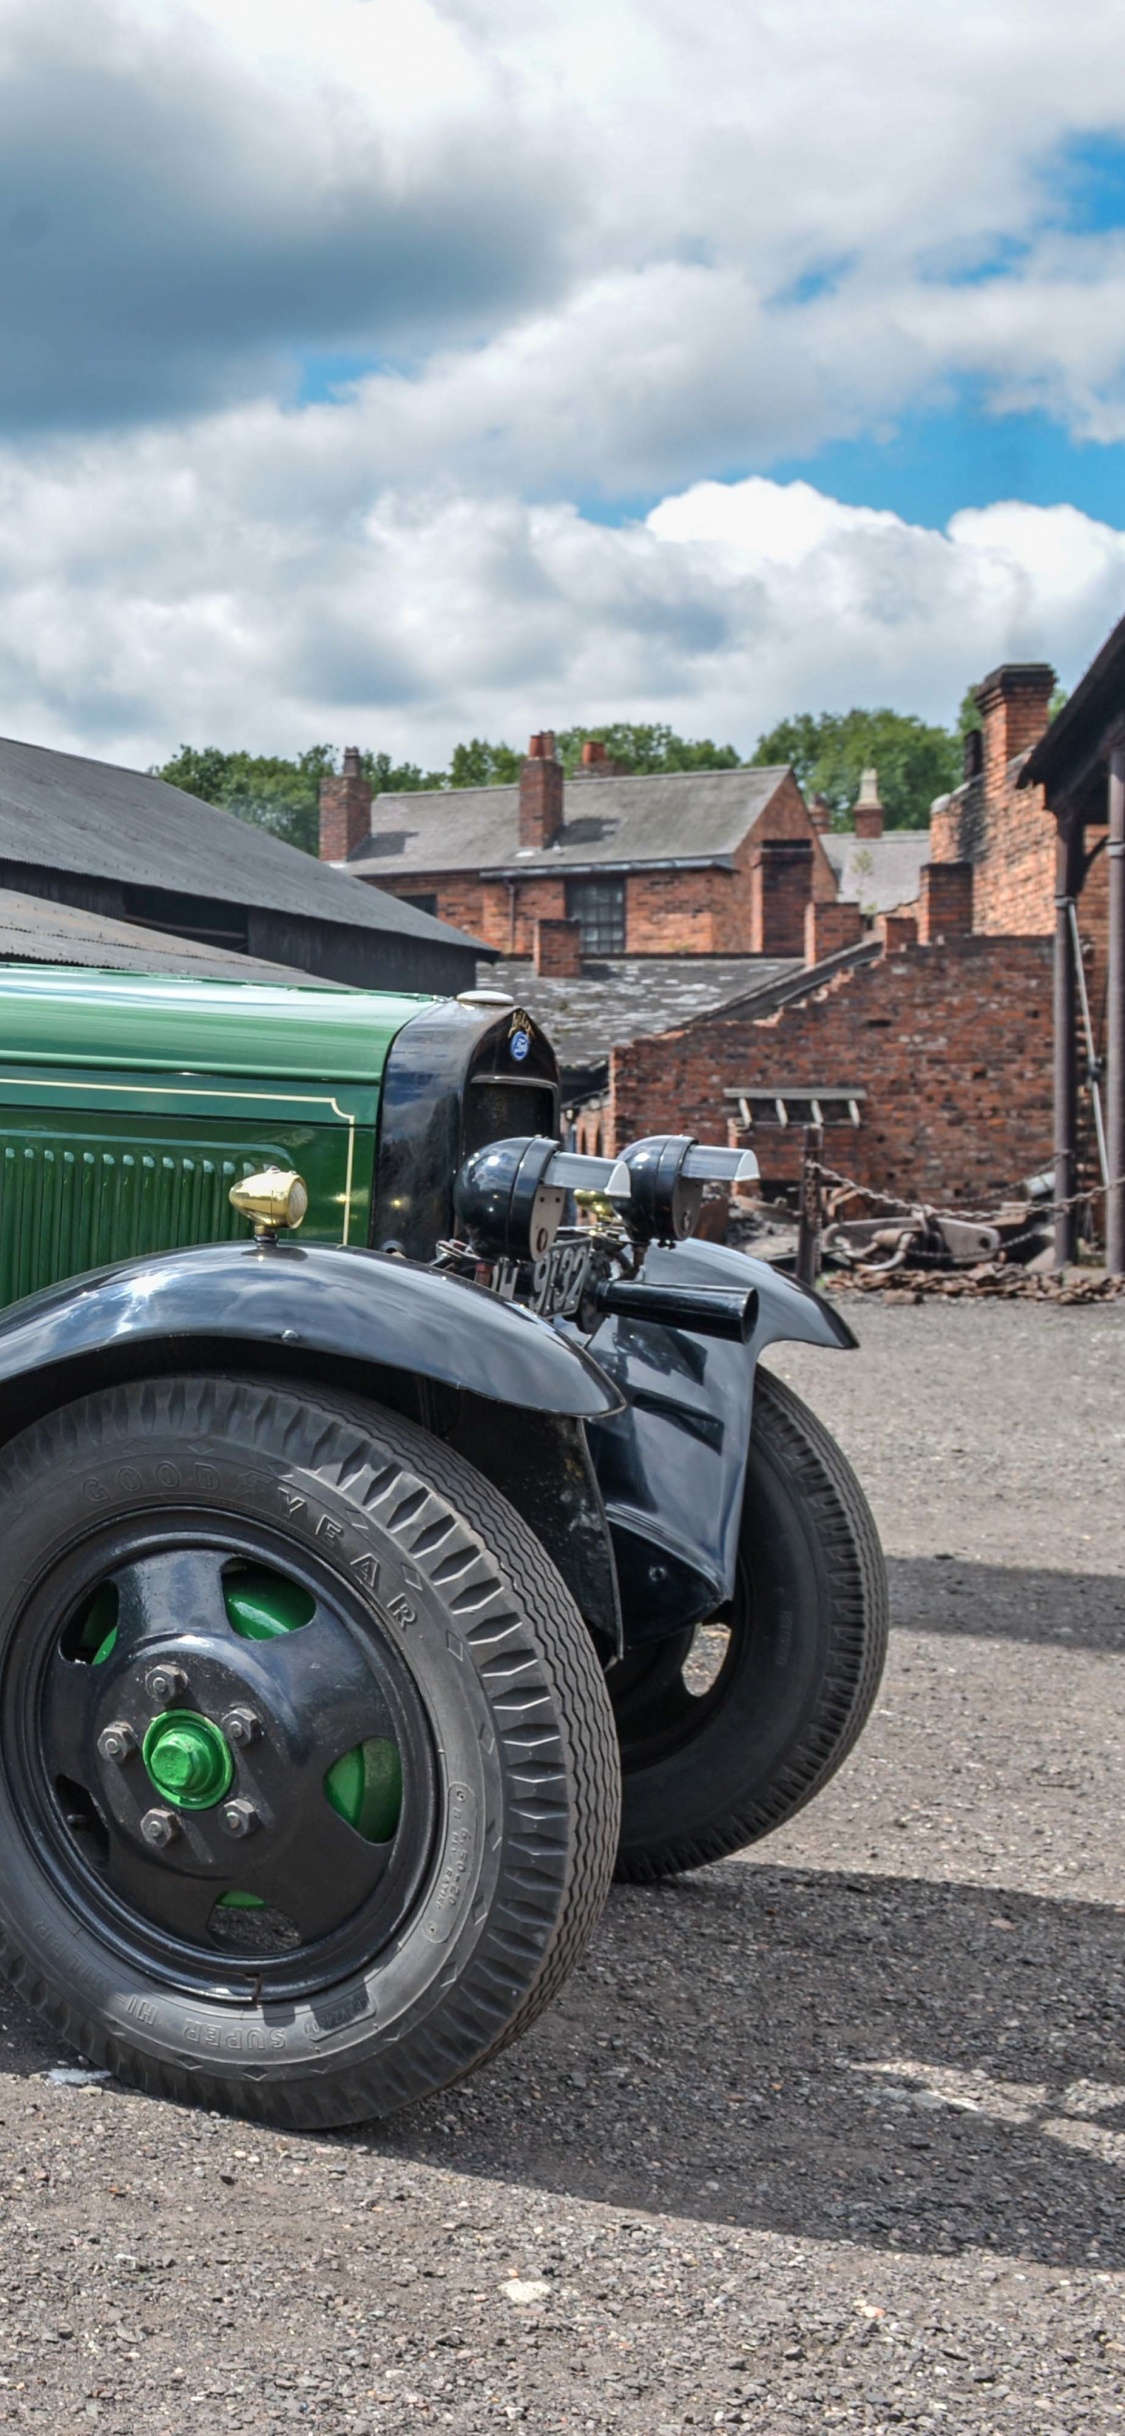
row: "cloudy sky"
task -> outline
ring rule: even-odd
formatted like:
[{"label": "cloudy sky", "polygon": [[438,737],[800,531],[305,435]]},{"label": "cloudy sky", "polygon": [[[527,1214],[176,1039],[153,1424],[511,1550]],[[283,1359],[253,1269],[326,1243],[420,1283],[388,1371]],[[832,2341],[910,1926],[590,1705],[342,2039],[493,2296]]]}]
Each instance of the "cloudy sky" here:
[{"label": "cloudy sky", "polygon": [[1125,54],[1120,0],[944,0],[586,0],[0,0],[0,731],[144,763],[187,741],[288,750],[325,738],[435,761],[471,732],[518,739],[541,724],[653,716],[748,747],[787,711],[880,702],[948,720],[966,685],[1004,657],[1050,657],[1071,682],[1125,606]]}]

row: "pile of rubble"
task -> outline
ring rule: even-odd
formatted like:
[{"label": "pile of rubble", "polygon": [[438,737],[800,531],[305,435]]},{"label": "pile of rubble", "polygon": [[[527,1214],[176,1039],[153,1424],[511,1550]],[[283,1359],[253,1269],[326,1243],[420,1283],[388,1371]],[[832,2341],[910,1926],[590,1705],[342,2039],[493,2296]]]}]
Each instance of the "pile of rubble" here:
[{"label": "pile of rubble", "polygon": [[1048,1273],[991,1260],[963,1270],[857,1267],[822,1278],[821,1286],[834,1293],[879,1293],[887,1302],[920,1303],[929,1298],[990,1298],[1034,1300],[1056,1304],[1088,1304],[1113,1300],[1125,1295],[1125,1279],[1110,1277],[1099,1271]]}]

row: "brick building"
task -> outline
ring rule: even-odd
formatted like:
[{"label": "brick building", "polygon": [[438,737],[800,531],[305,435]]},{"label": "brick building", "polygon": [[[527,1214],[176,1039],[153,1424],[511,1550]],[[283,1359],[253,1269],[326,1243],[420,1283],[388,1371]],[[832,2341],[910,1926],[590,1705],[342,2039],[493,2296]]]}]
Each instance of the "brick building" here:
[{"label": "brick building", "polygon": [[805,1122],[823,1122],[826,1165],[881,1192],[969,1208],[993,1206],[1022,1176],[1049,1163],[1051,1147],[1051,942],[1041,938],[983,939],[966,932],[944,934],[940,943],[893,943],[893,932],[827,978],[821,970],[786,992],[783,1005],[720,1009],[677,1033],[638,1039],[613,1053],[601,1136],[608,1151],[649,1130],[673,1129],[754,1146],[768,1197],[797,1181]]},{"label": "brick building", "polygon": [[837,876],[792,772],[783,768],[704,771],[623,777],[597,746],[588,746],[581,776],[567,780],[549,732],[533,737],[517,784],[372,796],[355,753],[322,791],[321,856],[426,913],[468,929],[504,956],[533,958],[544,971],[577,972],[584,959],[618,955],[801,955],[807,904],[836,901]]},{"label": "brick building", "polygon": [[1040,790],[1021,790],[1020,777],[1029,753],[1046,731],[1056,678],[1050,665],[1007,664],[992,672],[975,691],[983,726],[966,739],[966,782],[950,796],[938,799],[930,818],[931,858],[942,863],[965,862],[972,870],[974,930],[983,935],[1050,935],[1054,927],[1055,825]]},{"label": "brick building", "polygon": [[[1067,1204],[1077,1185],[1125,1175],[1125,619],[1053,722],[1049,720],[1055,673],[1045,664],[1005,664],[976,689],[983,727],[968,743],[965,784],[935,805],[914,889],[876,916],[871,931],[826,956],[828,907],[807,913],[809,969],[658,1036],[638,1036],[612,1053],[599,1118],[605,1149],[617,1149],[637,1133],[673,1124],[713,1138],[719,1128],[754,1144],[768,1186],[791,1184],[798,1170],[802,1121],[824,1121],[827,1164],[882,1192],[970,1207],[987,1206],[1054,1160],[1057,1198]],[[1108,1192],[1107,1263],[1125,1272],[1125,1186]],[[1105,1166],[1098,1140],[1092,1075],[1083,1094],[1088,1024],[1097,1063],[1105,1055]],[[1075,1256],[1075,1211],[1063,1208],[1055,1244],[1059,1263]],[[849,840],[848,897],[857,898],[853,861],[865,841]]]}]

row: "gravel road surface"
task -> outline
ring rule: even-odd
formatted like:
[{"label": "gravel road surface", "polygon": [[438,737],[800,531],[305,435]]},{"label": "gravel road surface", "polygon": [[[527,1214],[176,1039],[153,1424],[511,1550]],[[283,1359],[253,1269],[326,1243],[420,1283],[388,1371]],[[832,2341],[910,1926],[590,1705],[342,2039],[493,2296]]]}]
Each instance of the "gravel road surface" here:
[{"label": "gravel road surface", "polygon": [[52,2076],[64,2058],[12,2000],[0,2008],[0,2424],[71,2430],[398,2432],[423,2428],[675,2436],[689,2429],[943,2431],[950,2436],[1091,2436],[1125,2427],[1125,1983],[1121,1695],[1125,1673],[1125,1309],[1058,1310],[964,1304],[893,1308],[852,1304],[864,1348],[850,1360],[789,1348],[770,1358],[837,1430],[868,1485],[891,1559],[897,1628],[879,1711],[846,1771],[789,1831],[745,1857],[654,1892],[617,1891],[587,1961],[552,2014],[490,2072],[389,2126],[321,2142],[282,2137]]}]

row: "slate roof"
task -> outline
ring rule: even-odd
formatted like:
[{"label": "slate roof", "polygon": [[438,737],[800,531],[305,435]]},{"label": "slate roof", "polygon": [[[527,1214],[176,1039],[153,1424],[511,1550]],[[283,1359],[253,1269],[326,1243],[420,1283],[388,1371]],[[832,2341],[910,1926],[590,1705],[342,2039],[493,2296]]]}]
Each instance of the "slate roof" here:
[{"label": "slate roof", "polygon": [[293,968],[116,920],[72,906],[0,888],[0,961],[51,964],[213,980],[282,983],[291,988],[305,982],[321,990],[333,990],[341,986]]},{"label": "slate roof", "polygon": [[565,822],[554,844],[539,853],[519,849],[518,785],[377,795],[372,804],[372,835],[353,850],[345,869],[368,880],[432,871],[519,872],[613,869],[637,865],[670,864],[686,867],[728,862],[785,777],[785,768],[775,767],[567,780],[564,798]]},{"label": "slate roof", "polygon": [[0,860],[82,874],[372,931],[404,935],[432,945],[471,945],[462,932],[367,886],[357,886],[338,868],[303,853],[223,809],[208,804],[158,778],[126,768],[17,741],[0,738]]},{"label": "slate roof", "polygon": [[567,1076],[602,1067],[612,1047],[625,1045],[640,1035],[678,1029],[695,1019],[800,972],[801,960],[760,956],[624,957],[588,959],[579,979],[537,975],[531,962],[508,958],[481,968],[480,985],[504,990],[542,1024]]},{"label": "slate roof", "polygon": [[820,840],[837,877],[840,899],[858,902],[866,914],[884,913],[914,901],[920,893],[920,874],[931,853],[928,831],[890,830],[877,839],[859,838],[851,832],[826,832]]}]

